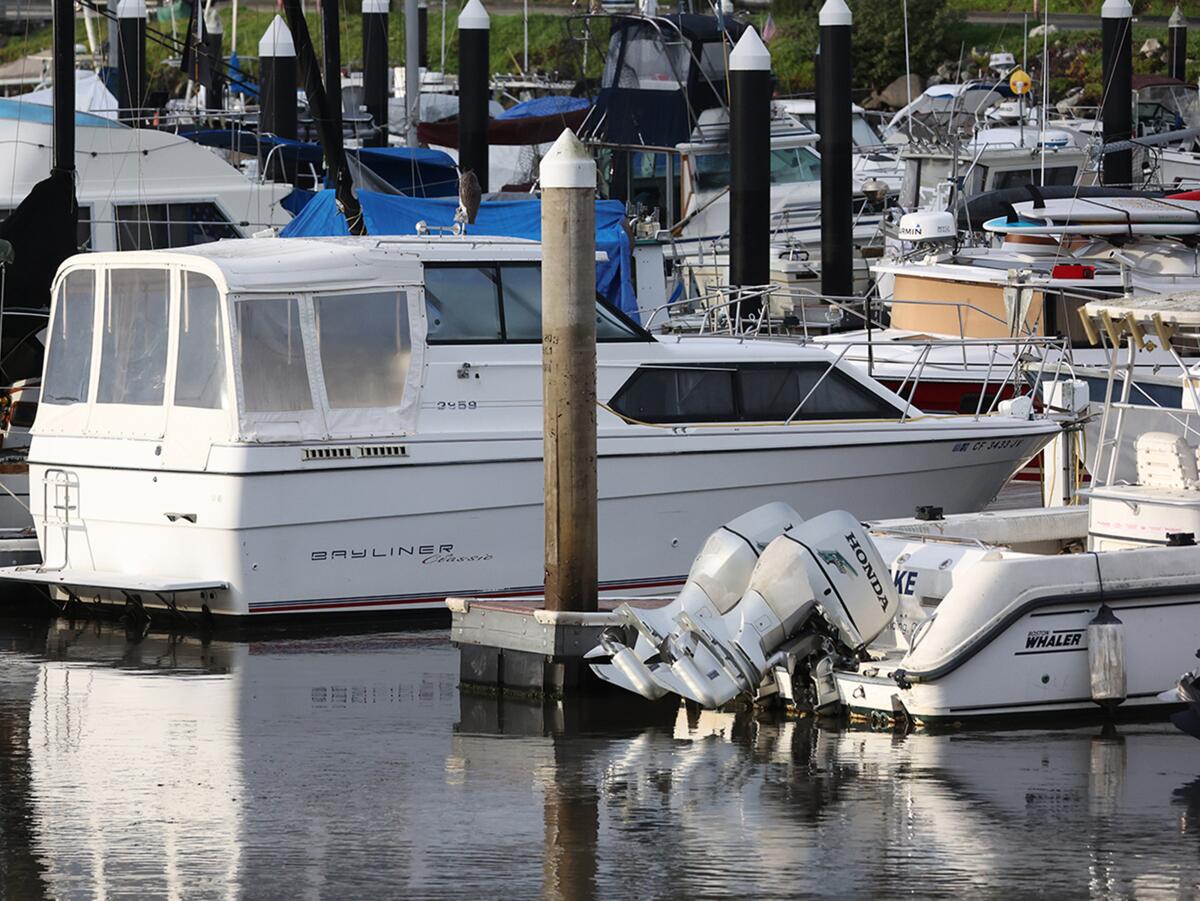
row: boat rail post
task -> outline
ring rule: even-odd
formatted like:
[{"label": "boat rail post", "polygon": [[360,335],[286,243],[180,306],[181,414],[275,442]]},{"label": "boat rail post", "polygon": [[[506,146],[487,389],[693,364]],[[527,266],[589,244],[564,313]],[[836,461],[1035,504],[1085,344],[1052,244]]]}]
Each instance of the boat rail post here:
[{"label": "boat rail post", "polygon": [[738,292],[739,302],[731,309],[738,329],[745,320],[756,318],[764,301],[760,294],[751,295],[750,287],[766,285],[770,279],[770,151],[771,56],[756,31],[751,27],[746,29],[729,55],[730,99],[730,185],[729,280],[731,285],[742,290]]},{"label": "boat rail post", "polygon": [[141,125],[142,107],[146,98],[146,51],[147,8],[144,0],[120,0],[116,7],[118,47],[117,51],[119,119],[133,125]]},{"label": "boat rail post", "polygon": [[489,167],[488,123],[490,28],[490,17],[480,0],[469,0],[458,17],[459,43],[459,104],[458,129],[459,168],[462,173],[474,172],[483,193],[489,192],[488,171]]},{"label": "boat rail post", "polygon": [[290,30],[282,17],[277,14],[259,41],[259,52],[261,71],[259,132],[293,140],[297,138],[297,69],[295,44]]},{"label": "boat rail post", "polygon": [[224,110],[223,36],[224,32],[221,20],[215,8],[211,8],[205,13],[204,42],[207,53],[207,63],[205,87],[206,92],[205,105],[208,110]]},{"label": "boat rail post", "polygon": [[[1105,0],[1101,10],[1102,24],[1103,85],[1101,115],[1104,144],[1130,140],[1133,135],[1132,106],[1132,8],[1129,0]],[[1110,186],[1131,186],[1133,182],[1132,149],[1103,154],[1101,174],[1102,184]]]},{"label": "boat rail post", "polygon": [[563,132],[540,164],[542,235],[542,295],[545,518],[545,608],[551,611],[592,612],[597,610],[598,527],[597,514],[596,337],[595,292],[595,164],[571,129]]},{"label": "boat rail post", "polygon": [[386,146],[388,133],[388,96],[389,52],[388,45],[389,23],[389,0],[362,0],[363,97],[366,110],[371,116],[374,130],[362,140],[365,146]]},{"label": "boat rail post", "polygon": [[819,13],[819,34],[817,118],[821,164],[821,291],[825,296],[848,297],[853,294],[853,221],[852,180],[853,150],[851,139],[852,116],[851,63],[852,12],[843,0],[826,0]]},{"label": "boat rail post", "polygon": [[1168,76],[1186,82],[1187,41],[1188,22],[1178,3],[1168,21]]}]

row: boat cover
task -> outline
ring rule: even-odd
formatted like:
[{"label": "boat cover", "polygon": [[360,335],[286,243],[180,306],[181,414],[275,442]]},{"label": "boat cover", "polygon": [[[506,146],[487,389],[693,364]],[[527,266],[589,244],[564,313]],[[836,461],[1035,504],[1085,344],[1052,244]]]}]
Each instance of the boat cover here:
[{"label": "boat cover", "polygon": [[[596,201],[596,249],[608,255],[606,260],[597,262],[596,289],[609,303],[640,323],[632,280],[631,245],[623,224],[625,209],[621,201]],[[458,200],[405,197],[361,190],[357,192],[368,231],[372,235],[413,235],[422,221],[432,228],[451,228]],[[485,201],[480,204],[475,224],[469,227],[470,234],[515,237],[536,240],[541,239],[541,205],[539,199],[511,201]],[[340,236],[349,234],[344,215],[337,209],[333,190],[327,189],[317,194],[281,232],[282,237]]]},{"label": "boat cover", "polygon": [[[457,197],[458,175],[453,159],[443,151],[421,148],[391,147],[364,147],[345,151],[350,155],[356,155],[361,163],[394,188],[406,194],[425,197]],[[302,163],[322,167],[324,156],[319,144],[229,129],[196,129],[180,131],[180,135],[200,144],[233,149],[265,159],[272,152],[288,163]]]},{"label": "boat cover", "polygon": [[[502,115],[488,121],[488,141],[490,145],[523,146],[553,142],[567,128],[577,131],[587,117],[589,106],[585,101],[583,106],[539,115],[530,114],[506,117]],[[418,138],[422,143],[446,147],[458,148],[458,118],[454,117],[436,122],[423,122],[418,125]],[[548,98],[540,100],[569,100],[574,98]]]}]

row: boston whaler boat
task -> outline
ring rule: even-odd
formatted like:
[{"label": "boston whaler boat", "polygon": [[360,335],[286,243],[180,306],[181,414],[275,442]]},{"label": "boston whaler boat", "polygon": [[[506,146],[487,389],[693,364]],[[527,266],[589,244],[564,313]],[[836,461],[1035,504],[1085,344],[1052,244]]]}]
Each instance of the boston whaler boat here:
[{"label": "boston whaler boat", "polygon": [[[709,538],[676,602],[656,609],[621,606],[591,656],[598,676],[652,698],[672,692],[711,708],[743,695],[757,699],[774,693],[816,709],[839,705],[878,721],[905,720],[921,724],[1011,715],[1080,713],[1103,707],[1129,714],[1181,701],[1177,693],[1159,694],[1178,679],[1178,664],[1194,652],[1200,632],[1200,489],[1196,447],[1174,432],[1147,432],[1136,436],[1137,480],[1131,485],[1113,477],[1126,417],[1140,410],[1129,401],[1131,377],[1122,380],[1114,363],[1109,378],[1120,383],[1119,400],[1110,392],[1086,507],[990,512],[882,523],[866,529],[845,513],[831,512],[806,522],[786,505],[769,505],[744,515]],[[1131,345],[1126,369],[1132,373],[1137,349],[1150,343],[1193,345],[1200,336],[1200,313],[1133,301],[1094,301],[1085,308],[1093,323],[1117,324]],[[1196,390],[1186,390],[1191,413],[1200,410]]]},{"label": "boston whaler boat", "polygon": [[[57,280],[44,386],[30,453],[33,512],[44,556],[42,567],[5,569],[3,577],[49,584],[57,597],[233,616],[437,609],[448,594],[532,595],[541,592],[542,465],[540,244],[514,239],[446,236],[378,239],[251,239],[166,251],[82,255],[64,263]],[[601,582],[627,592],[680,584],[706,523],[780,497],[808,515],[837,506],[865,517],[897,516],[929,503],[957,512],[978,509],[1060,430],[1055,422],[1014,415],[928,417],[824,350],[784,342],[700,337],[657,340],[603,302],[597,303]]]}]

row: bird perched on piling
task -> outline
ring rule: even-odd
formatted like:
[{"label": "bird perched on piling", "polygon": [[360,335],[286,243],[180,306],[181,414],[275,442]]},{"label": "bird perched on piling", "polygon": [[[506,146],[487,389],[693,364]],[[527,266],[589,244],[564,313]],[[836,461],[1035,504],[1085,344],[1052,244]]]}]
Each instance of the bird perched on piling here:
[{"label": "bird perched on piling", "polygon": [[459,198],[459,204],[456,210],[454,220],[460,224],[474,224],[480,206],[482,195],[480,183],[472,170],[467,170],[460,173],[458,190]]}]

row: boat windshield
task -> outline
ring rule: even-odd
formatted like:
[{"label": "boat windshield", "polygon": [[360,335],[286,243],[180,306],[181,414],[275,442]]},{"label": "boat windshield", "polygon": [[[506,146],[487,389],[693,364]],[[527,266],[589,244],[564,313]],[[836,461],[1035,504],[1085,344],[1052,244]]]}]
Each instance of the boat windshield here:
[{"label": "boat windshield", "polygon": [[[771,184],[787,184],[820,181],[820,158],[807,147],[795,147],[771,150]],[[704,191],[722,190],[730,184],[730,155],[726,153],[698,154],[694,158],[699,190]]]},{"label": "boat windshield", "polygon": [[652,27],[644,25],[623,29],[614,34],[610,42],[601,82],[601,87],[608,88],[679,91],[686,84],[689,59],[688,49],[685,44],[663,41]]},{"label": "boat windshield", "polygon": [[[870,123],[861,114],[852,115],[852,127],[851,136],[854,147],[859,150],[872,149],[881,147],[884,143]],[[818,132],[816,114],[803,114],[796,117],[812,132]]]}]

